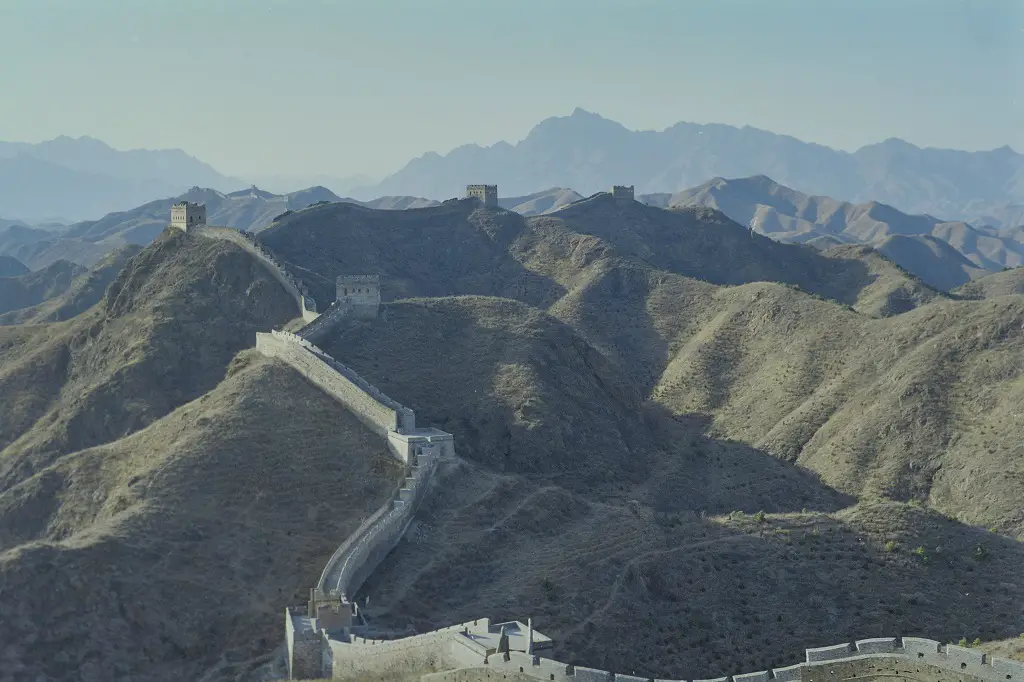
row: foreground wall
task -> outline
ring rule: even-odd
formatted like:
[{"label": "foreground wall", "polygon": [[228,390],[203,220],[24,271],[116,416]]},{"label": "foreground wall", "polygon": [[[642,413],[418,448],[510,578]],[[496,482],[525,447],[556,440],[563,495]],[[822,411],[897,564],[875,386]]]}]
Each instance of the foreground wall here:
[{"label": "foreground wall", "polygon": [[376,640],[352,637],[350,642],[329,641],[331,666],[323,671],[334,680],[364,680],[372,677],[395,676],[408,676],[413,680],[419,675],[472,665],[479,665],[486,656],[486,651],[479,648],[475,650],[455,645],[462,631],[486,632],[489,624],[488,619],[481,619],[418,635],[395,640]]},{"label": "foreground wall", "polygon": [[[643,677],[566,664],[516,651],[503,654],[489,653],[460,633],[465,627],[471,631],[479,626],[465,624],[413,637],[373,644],[355,637],[353,644],[329,641],[332,666],[327,670],[338,680],[368,679],[372,676],[404,674],[413,679],[425,674],[424,682],[472,682],[502,679],[529,679],[562,682],[685,682],[688,678],[675,679]],[[806,650],[806,662],[789,667],[692,682],[836,682],[854,680],[904,680],[916,682],[1023,682],[1024,663],[989,657],[982,652],[953,645],[942,646],[938,641],[907,637],[860,640],[855,643]]]}]

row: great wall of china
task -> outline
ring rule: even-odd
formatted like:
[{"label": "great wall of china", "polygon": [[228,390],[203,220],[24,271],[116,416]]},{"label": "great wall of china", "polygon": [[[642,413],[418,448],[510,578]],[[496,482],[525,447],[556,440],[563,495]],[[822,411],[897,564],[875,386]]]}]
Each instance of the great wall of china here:
[{"label": "great wall of china", "polygon": [[[326,335],[334,324],[359,307],[339,298],[320,321],[315,304],[301,284],[250,235],[234,229],[205,226],[205,207],[178,204],[172,212],[172,226],[204,237],[231,241],[252,255],[294,297],[305,326],[295,334],[276,330],[257,334],[256,349],[287,364],[346,408],[386,442],[391,453],[407,466],[407,475],[394,496],[339,545],[326,564],[306,606],[285,608],[285,643],[289,679],[368,680],[390,675],[389,679],[419,679],[423,682],[475,682],[495,679],[544,680],[566,682],[830,682],[892,678],[922,682],[1024,682],[1024,663],[993,657],[974,649],[915,637],[875,638],[805,650],[805,661],[795,665],[707,680],[640,677],[558,662],[548,656],[553,640],[534,630],[531,622],[492,623],[485,618],[421,634],[391,639],[367,638],[367,625],[354,597],[360,586],[401,539],[429,488],[440,461],[455,456],[453,436],[442,431],[417,428],[413,411],[396,402],[316,346],[307,337]],[[487,185],[489,200],[497,192]]]}]

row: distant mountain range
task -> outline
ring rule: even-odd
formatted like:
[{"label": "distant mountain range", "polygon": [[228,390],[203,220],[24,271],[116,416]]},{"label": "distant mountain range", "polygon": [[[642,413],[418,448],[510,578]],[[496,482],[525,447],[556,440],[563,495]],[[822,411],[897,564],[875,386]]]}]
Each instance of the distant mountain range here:
[{"label": "distant mountain range", "polygon": [[948,291],[980,276],[1024,264],[1024,230],[1017,228],[999,230],[987,226],[975,227],[962,221],[944,221],[928,215],[909,215],[880,202],[854,204],[823,196],[810,196],[786,187],[763,175],[738,179],[715,178],[697,187],[672,194],[658,194],[638,197],[646,203],[676,209],[703,205],[720,210],[734,220],[778,241],[804,243],[823,248],[845,244],[868,244],[933,287]]},{"label": "distant mountain range", "polygon": [[880,201],[910,213],[925,213],[958,220],[973,219],[1003,227],[1019,224],[1024,214],[1024,157],[1009,148],[972,152],[917,147],[899,139],[889,139],[850,153],[753,128],[711,124],[678,123],[662,131],[637,131],[578,108],[569,116],[549,118],[537,124],[523,140],[513,145],[503,141],[489,147],[467,144],[442,155],[430,151],[376,185],[351,190],[357,198],[385,195],[413,195],[439,199],[462,195],[466,182],[496,183],[504,195],[523,195],[551,186],[570,187],[587,195],[615,184],[634,185],[639,194],[670,193],[705,183],[709,178],[766,175],[783,184],[813,195],[824,195],[855,203]]},{"label": "distant mountain range", "polygon": [[130,210],[110,213],[97,220],[77,222],[58,233],[17,224],[0,227],[0,253],[13,256],[33,269],[45,267],[58,260],[66,260],[89,267],[112,251],[126,245],[147,245],[168,225],[171,204],[184,200],[206,204],[209,223],[249,230],[270,224],[274,217],[287,211],[301,209],[319,201],[337,202],[344,200],[323,187],[314,187],[283,195],[276,195],[254,187],[230,193],[223,193],[213,189],[194,187],[180,196],[149,202]]},{"label": "distant mountain range", "polygon": [[197,185],[216,188],[224,191],[244,186],[244,181],[222,175],[211,167],[179,150],[115,150],[101,141],[88,137],[73,138],[62,136],[55,139],[38,143],[0,142],[0,216],[31,222],[51,221],[70,222],[87,218],[97,218],[111,212],[150,201],[157,197],[173,196]]},{"label": "distant mountain range", "polygon": [[[290,211],[300,210],[318,202],[345,202],[382,210],[405,210],[439,205],[438,201],[411,196],[386,196],[364,202],[340,196],[323,187],[317,186],[285,194],[275,194],[256,187],[227,193],[208,188],[195,187],[178,196],[149,202],[129,210],[110,213],[97,220],[83,221],[57,230],[26,225],[18,221],[0,221],[0,254],[11,256],[35,270],[48,266],[58,260],[65,260],[89,267],[114,250],[126,245],[147,245],[168,225],[171,204],[183,200],[206,204],[209,224],[234,227],[255,232],[270,226],[275,218]],[[501,199],[502,206],[531,216],[582,198],[571,190],[556,188],[525,196]]]},{"label": "distant mountain range", "polygon": [[[986,275],[1024,264],[1024,226],[1002,228],[939,219],[928,215],[911,215],[878,201],[856,204],[820,195],[808,195],[785,186],[764,175],[733,179],[716,177],[696,187],[673,193],[638,194],[640,202],[663,208],[681,210],[697,206],[717,209],[733,220],[779,242],[802,243],[824,250],[850,245],[868,245],[933,288],[947,292]],[[167,226],[171,203],[185,200],[206,204],[209,223],[258,232],[270,226],[281,216],[322,202],[355,204],[379,210],[419,209],[439,205],[439,200],[410,195],[388,195],[365,201],[340,196],[319,185],[287,194],[277,194],[255,187],[228,193],[195,187],[176,197],[149,202],[130,210],[111,213],[98,220],[79,222],[63,229],[30,227],[15,221],[0,222],[0,254],[11,256],[35,270],[64,259],[88,268],[112,251],[126,245],[146,245]],[[529,194],[498,199],[503,208],[528,216],[555,212],[585,197],[577,191],[563,187],[556,187]]]}]

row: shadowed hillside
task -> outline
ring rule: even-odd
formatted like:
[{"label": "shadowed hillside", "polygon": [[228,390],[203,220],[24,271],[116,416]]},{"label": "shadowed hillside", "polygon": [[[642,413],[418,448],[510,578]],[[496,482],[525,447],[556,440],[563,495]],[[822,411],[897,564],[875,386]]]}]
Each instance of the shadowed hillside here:
[{"label": "shadowed hillside", "polygon": [[379,211],[342,203],[315,207],[289,215],[257,236],[301,276],[322,307],[335,299],[335,277],[348,273],[370,272],[381,273],[384,299],[465,294],[499,296],[516,299],[544,309],[562,294],[561,286],[525,268],[516,258],[512,247],[527,226],[526,220],[515,212],[476,210],[473,200],[463,200],[432,207],[402,211]]},{"label": "shadowed hillside", "polygon": [[[258,237],[302,275],[321,304],[333,300],[335,276],[350,272],[378,272],[384,275],[384,298],[473,294],[509,297],[544,309],[558,299],[576,276],[596,257],[616,255],[641,261],[659,269],[724,285],[758,281],[780,281],[858,308],[869,314],[889,314],[901,312],[940,295],[912,276],[880,258],[865,263],[863,252],[850,257],[827,257],[808,247],[781,244],[751,233],[719,213],[706,210],[666,211],[635,203],[619,206],[608,195],[599,195],[547,215],[525,218],[512,212],[476,209],[473,201],[458,201],[431,208],[395,212],[338,204],[315,207],[286,216]],[[891,296],[901,301],[893,307],[883,303]]]},{"label": "shadowed hillside", "polygon": [[[40,303],[8,312],[0,316],[0,325],[51,322],[69,319],[83,312],[101,300],[107,287],[114,279],[128,260],[140,251],[140,247],[129,245],[109,254],[87,271],[82,271],[72,279],[64,291],[55,292],[51,286],[44,294],[48,297]],[[54,267],[65,261],[60,261],[40,272],[52,271]],[[70,270],[78,270],[77,265]]]},{"label": "shadowed hillside", "polygon": [[[758,237],[713,211],[668,212],[636,204],[619,205],[600,195],[547,216],[526,219],[501,211],[474,210],[460,202],[420,211],[376,213],[357,207],[326,206],[297,213],[265,233],[264,240],[298,268],[327,273],[378,271],[397,280],[384,298],[486,293],[509,296],[549,310],[610,362],[624,382],[673,418],[695,416],[716,435],[747,444],[780,459],[799,462],[845,492],[927,501],[962,520],[996,527],[1015,536],[1024,533],[1024,517],[1014,481],[1023,474],[1012,410],[1021,387],[1019,367],[1024,366],[1021,298],[989,303],[953,303],[864,246],[841,247],[827,254]],[[458,313],[440,316],[456,348],[463,338]],[[371,373],[393,392],[418,382]],[[467,346],[449,357],[471,364],[478,347]],[[857,304],[857,310],[809,295],[806,291]],[[562,408],[541,400],[542,414],[559,414]],[[531,372],[542,377],[565,359]],[[537,441],[564,442],[564,436],[540,435]],[[537,287],[517,289],[515,282],[536,282]],[[403,354],[424,344],[410,339]],[[504,435],[490,427],[488,442]],[[350,348],[335,348],[345,362]],[[439,393],[458,396],[454,385]],[[445,230],[453,240],[435,242]],[[473,377],[495,372],[478,367]],[[440,377],[422,386],[445,385]],[[436,402],[422,400],[428,414]]]},{"label": "shadowed hillside", "polygon": [[101,304],[66,322],[29,327],[0,327],[0,391],[5,403],[0,431],[0,479],[8,485],[44,467],[62,454],[123,437],[218,385],[231,358],[240,350],[252,345],[255,332],[282,325],[298,313],[293,300],[249,254],[226,243],[169,231],[131,260],[109,287]]},{"label": "shadowed hillside", "polygon": [[18,260],[10,256],[0,256],[0,278],[16,277],[28,273],[29,269]]},{"label": "shadowed hillside", "polygon": [[[1016,576],[1024,560],[1018,406],[1022,399],[1024,296],[958,302],[935,292],[870,249],[854,245],[825,253],[763,239],[712,211],[670,212],[595,198],[531,219],[461,201],[399,212],[332,203],[295,211],[258,236],[327,306],[338,274],[381,273],[386,304],[377,320],[343,320],[317,344],[417,414],[417,422],[454,433],[458,457],[446,462],[407,535],[362,589],[373,625],[422,630],[474,618],[534,618],[566,661],[663,677],[703,678],[789,663],[805,647],[886,634],[1005,639],[1024,630],[1024,588]],[[30,642],[6,652],[15,673],[68,679],[140,675],[139,661],[152,662],[152,679],[252,680],[276,664],[283,606],[299,602],[337,543],[384,499],[399,476],[380,441],[287,367],[251,353],[255,331],[295,324],[295,303],[254,260],[229,243],[168,231],[125,265],[100,303],[67,322],[0,328],[0,573],[1,641]]]},{"label": "shadowed hillside", "polygon": [[65,293],[71,286],[74,279],[87,271],[84,267],[62,260],[53,263],[45,268],[13,277],[0,277],[0,314],[32,306]]},{"label": "shadowed hillside", "polygon": [[552,214],[550,218],[560,221],[570,231],[593,235],[614,246],[621,252],[664,270],[718,284],[732,285],[758,281],[773,281],[797,286],[805,291],[855,307],[869,314],[890,314],[874,300],[892,293],[907,300],[910,307],[931,300],[937,294],[911,274],[878,257],[865,263],[866,252],[847,252],[825,257],[813,248],[779,243],[754,233],[716,211],[700,208],[667,211],[633,202],[618,206],[609,195],[603,194]]}]

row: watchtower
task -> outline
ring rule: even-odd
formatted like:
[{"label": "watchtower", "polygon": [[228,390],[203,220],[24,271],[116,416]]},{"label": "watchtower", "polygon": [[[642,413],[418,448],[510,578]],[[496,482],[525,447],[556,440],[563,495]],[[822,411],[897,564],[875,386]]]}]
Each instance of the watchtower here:
[{"label": "watchtower", "polygon": [[206,224],[207,216],[205,204],[198,204],[186,201],[172,205],[171,212],[171,226],[187,232],[188,228],[201,226]]},{"label": "watchtower", "polygon": [[345,314],[360,318],[377,318],[381,301],[380,284],[380,275],[342,275],[336,278],[336,301],[349,311]]},{"label": "watchtower", "polygon": [[611,196],[617,201],[625,202],[627,201],[635,201],[634,190],[634,186],[622,186],[614,185],[611,189]]},{"label": "watchtower", "polygon": [[475,184],[471,184],[466,186],[466,198],[477,198],[485,207],[498,207],[498,201],[497,185]]}]

